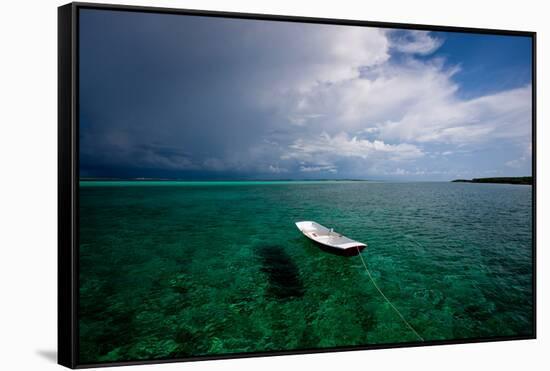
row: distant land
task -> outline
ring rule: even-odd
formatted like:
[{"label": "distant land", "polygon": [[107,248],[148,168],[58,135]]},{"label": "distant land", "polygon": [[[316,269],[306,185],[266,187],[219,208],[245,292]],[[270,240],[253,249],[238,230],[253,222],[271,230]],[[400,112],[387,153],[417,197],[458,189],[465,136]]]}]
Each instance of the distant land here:
[{"label": "distant land", "polygon": [[451,181],[454,182],[477,183],[486,183],[509,184],[532,185],[533,183],[532,176],[526,176],[524,177],[501,177],[479,178],[474,178],[470,180],[462,179],[458,179]]}]

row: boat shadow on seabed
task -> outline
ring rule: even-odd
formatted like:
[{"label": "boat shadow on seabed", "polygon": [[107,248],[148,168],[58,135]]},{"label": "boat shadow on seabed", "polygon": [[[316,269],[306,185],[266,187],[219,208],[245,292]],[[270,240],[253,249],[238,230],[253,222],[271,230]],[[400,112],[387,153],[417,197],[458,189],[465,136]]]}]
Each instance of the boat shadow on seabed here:
[{"label": "boat shadow on seabed", "polygon": [[265,245],[257,248],[256,250],[261,262],[261,271],[267,275],[269,286],[266,293],[271,297],[281,300],[287,300],[302,297],[305,291],[298,266],[294,263],[290,256],[286,253],[282,247],[275,245]]}]

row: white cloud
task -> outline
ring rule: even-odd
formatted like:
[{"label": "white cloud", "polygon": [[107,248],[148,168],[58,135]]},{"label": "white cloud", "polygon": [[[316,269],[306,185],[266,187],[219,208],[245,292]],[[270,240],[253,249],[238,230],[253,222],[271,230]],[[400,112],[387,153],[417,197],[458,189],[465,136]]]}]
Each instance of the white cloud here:
[{"label": "white cloud", "polygon": [[403,53],[426,55],[431,54],[441,46],[443,42],[441,39],[434,37],[428,31],[410,30],[401,35],[391,38],[391,48]]},{"label": "white cloud", "polygon": [[370,127],[363,129],[358,132],[360,134],[364,133],[367,134],[371,134],[379,132],[379,128],[377,127]]},{"label": "white cloud", "polygon": [[315,166],[301,165],[300,167],[300,171],[303,172],[324,172],[337,173],[337,169],[336,166],[332,165],[319,165]]},{"label": "white cloud", "polygon": [[306,91],[319,84],[328,83],[336,83],[360,77],[359,67],[374,66],[386,62],[389,58],[389,41],[384,30],[372,28],[341,26],[317,26],[311,32],[302,34],[302,37],[296,37],[300,43],[297,47],[303,49],[305,59],[310,63],[304,65],[297,69],[302,77],[298,79],[298,90]]},{"label": "white cloud", "polygon": [[[280,53],[273,55],[269,62],[261,61],[263,67],[269,69],[265,75],[264,86],[258,97],[263,105],[270,106],[284,104],[284,108],[291,106],[298,108],[307,109],[306,104],[300,97],[320,85],[333,84],[358,78],[361,68],[375,66],[385,63],[390,57],[390,45],[386,30],[382,29],[350,26],[318,25],[310,25],[306,24],[296,25],[290,24],[284,28],[271,28],[260,25],[251,32],[250,38],[262,43],[257,48],[263,48],[267,45],[279,45]],[[285,115],[289,111],[282,109],[281,114],[292,119],[301,115],[295,111],[293,115]]]},{"label": "white cloud", "polygon": [[418,176],[435,175],[448,175],[453,174],[452,172],[443,170],[433,170],[421,169],[417,168],[413,170],[407,170],[399,168],[397,168],[395,172],[391,173],[391,172],[386,174],[391,175],[414,175]]},{"label": "white cloud", "polygon": [[[414,170],[422,157],[424,166],[436,165],[444,156],[449,167],[457,154],[482,148],[507,146],[531,141],[531,85],[470,98],[463,97],[457,76],[462,72],[459,65],[450,65],[440,57],[424,58],[441,47],[443,40],[423,31],[401,31],[343,27],[332,30],[324,28],[314,33],[307,32],[297,35],[289,43],[289,49],[299,57],[291,58],[292,63],[300,61],[298,65],[288,65],[264,98],[266,103],[278,113],[286,125],[293,124],[286,137],[280,137],[280,159],[287,161],[303,161],[300,171],[328,171],[328,167],[344,171],[344,159],[357,171],[390,175],[397,167],[387,165],[388,161],[409,161],[408,165],[397,168],[408,171],[407,175],[424,176],[446,175],[439,170]],[[401,53],[400,59],[390,59],[390,53]],[[425,152],[440,154],[436,157],[424,156]],[[432,158],[430,165],[427,158]]]},{"label": "white cloud", "polygon": [[424,155],[421,149],[415,145],[403,143],[392,145],[379,140],[370,141],[366,139],[359,139],[355,137],[350,138],[346,133],[343,132],[333,136],[323,133],[315,137],[304,139],[303,138],[295,140],[289,147],[289,151],[280,158],[285,159],[296,159],[304,161],[315,161],[320,158],[328,162],[327,158],[332,158],[353,157],[363,159],[383,159],[389,161],[403,161],[420,158]]},{"label": "white cloud", "polygon": [[527,162],[531,160],[532,156],[532,143],[528,143],[525,147],[525,149],[522,154],[519,158],[515,159],[505,162],[505,165],[509,167],[518,169],[524,167],[524,166]]},{"label": "white cloud", "polygon": [[456,69],[443,70],[441,62],[437,60],[427,63],[410,60],[406,64],[396,65],[389,63],[371,67],[367,77],[359,77],[330,84],[320,84],[306,92],[292,94],[293,99],[283,99],[275,97],[274,102],[280,103],[280,108],[286,112],[290,112],[292,116],[304,116],[312,113],[324,116],[316,119],[314,123],[319,129],[327,131],[341,130],[358,131],[368,127],[373,132],[388,122],[398,122],[413,109],[433,111],[442,100],[454,95],[459,87],[451,80],[451,76],[455,73]]},{"label": "white cloud", "polygon": [[295,103],[283,102],[284,109],[290,111],[294,117],[307,117],[311,114],[315,114],[315,121],[308,121],[317,132],[322,131],[333,133],[337,130],[345,130],[351,132],[377,133],[379,139],[392,142],[427,143],[446,143],[460,146],[488,141],[498,138],[522,141],[531,136],[531,85],[470,99],[463,99],[458,95],[459,87],[452,77],[460,71],[457,67],[445,68],[441,60],[436,59],[426,62],[412,60],[400,65],[386,63],[372,67],[367,78],[359,77],[331,84],[320,84],[306,92],[296,95]]},{"label": "white cloud", "polygon": [[384,137],[421,142],[433,142],[452,143],[461,145],[491,141],[498,138],[502,139],[523,140],[531,136],[531,86],[524,87],[469,100],[460,100],[454,96],[438,101],[438,107],[430,110],[425,108],[423,104],[411,108],[400,121],[389,125],[383,131]]},{"label": "white cloud", "polygon": [[288,172],[288,169],[281,167],[278,165],[269,165],[268,168],[268,170],[270,173],[279,174]]},{"label": "white cloud", "polygon": [[303,114],[305,115],[301,115],[291,116],[288,118],[290,122],[296,125],[301,126],[305,124],[309,121],[323,116],[322,114]]},{"label": "white cloud", "polygon": [[521,159],[517,159],[515,160],[511,160],[506,162],[505,165],[512,168],[519,168],[523,165],[523,161]]}]

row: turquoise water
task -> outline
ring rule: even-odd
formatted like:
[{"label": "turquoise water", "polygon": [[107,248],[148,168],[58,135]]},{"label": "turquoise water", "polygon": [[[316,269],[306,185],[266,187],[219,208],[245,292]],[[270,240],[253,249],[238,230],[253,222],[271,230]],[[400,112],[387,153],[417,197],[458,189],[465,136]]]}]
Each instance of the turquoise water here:
[{"label": "turquoise water", "polygon": [[311,219],[368,245],[363,255],[378,285],[425,340],[441,340],[532,335],[532,215],[530,186],[447,183],[297,182],[80,182],[80,363],[229,354],[239,352],[288,350],[418,341],[413,332],[404,324],[371,284],[358,257],[341,257],[325,253],[300,234],[293,222]]}]

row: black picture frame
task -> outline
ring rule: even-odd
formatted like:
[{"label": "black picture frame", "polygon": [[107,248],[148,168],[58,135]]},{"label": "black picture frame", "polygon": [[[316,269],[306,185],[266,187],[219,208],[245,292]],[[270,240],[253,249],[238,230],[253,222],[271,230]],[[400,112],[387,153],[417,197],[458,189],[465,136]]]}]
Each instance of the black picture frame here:
[{"label": "black picture frame", "polygon": [[[80,368],[145,364],[267,356],[404,347],[535,339],[536,335],[536,195],[536,89],[536,32],[396,23],[305,17],[194,10],[75,2],[58,7],[58,363],[69,368]],[[164,359],[85,364],[79,362],[78,326],[79,248],[79,91],[78,71],[79,65],[79,29],[78,18],[80,9],[95,9],[150,13],[165,13],[169,14],[276,21],[390,28],[500,35],[515,35],[529,37],[532,41],[532,174],[533,178],[532,193],[532,265],[533,323],[532,336],[493,337],[389,344],[339,347],[324,349],[303,349],[283,351],[227,354]]]}]

